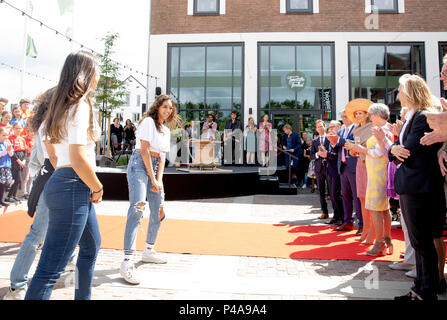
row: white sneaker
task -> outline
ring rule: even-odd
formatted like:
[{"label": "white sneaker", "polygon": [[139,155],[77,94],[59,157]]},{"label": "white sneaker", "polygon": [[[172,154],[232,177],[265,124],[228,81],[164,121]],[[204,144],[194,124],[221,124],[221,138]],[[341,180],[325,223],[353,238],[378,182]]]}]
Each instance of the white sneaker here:
[{"label": "white sneaker", "polygon": [[143,262],[147,263],[162,264],[166,264],[167,262],[167,261],[161,258],[157,257],[155,252],[152,250],[147,250],[143,253],[142,260]]},{"label": "white sneaker", "polygon": [[3,300],[25,300],[26,290],[22,289],[15,289],[9,288],[8,292],[7,293],[3,298]]},{"label": "white sneaker", "polygon": [[125,281],[131,284],[136,285],[140,284],[140,279],[136,276],[136,272],[135,267],[133,263],[129,261],[123,261],[120,268],[120,273],[122,277],[123,277]]},{"label": "white sneaker", "polygon": [[415,278],[417,277],[417,273],[415,268],[405,273],[406,276],[411,278]]},{"label": "white sneaker", "polygon": [[403,263],[400,263],[390,264],[389,267],[394,270],[410,271],[411,270],[415,267],[413,266],[415,265],[402,262]]},{"label": "white sneaker", "polygon": [[303,184],[302,189],[306,189],[307,187],[307,185],[305,184]]}]

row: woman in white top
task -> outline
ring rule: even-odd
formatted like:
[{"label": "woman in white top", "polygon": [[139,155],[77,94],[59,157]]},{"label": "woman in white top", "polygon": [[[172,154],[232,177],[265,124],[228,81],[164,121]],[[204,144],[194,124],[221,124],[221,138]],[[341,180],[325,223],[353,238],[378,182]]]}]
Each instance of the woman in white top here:
[{"label": "woman in white top", "polygon": [[99,126],[93,116],[92,95],[99,81],[98,65],[93,55],[89,52],[81,51],[69,55],[66,60],[62,71],[59,83],[51,100],[45,121],[45,128],[44,133],[54,146],[57,159],[57,168],[45,186],[44,192],[45,200],[49,210],[49,223],[46,237],[37,269],[28,289],[25,299],[30,300],[49,299],[54,285],[64,271],[78,243],[79,251],[76,267],[75,300],[87,300],[91,298],[91,289],[96,258],[101,244],[101,239],[95,211],[93,204],[101,202],[104,188],[94,172],[96,161],[94,149],[100,133]]},{"label": "woman in white top", "polygon": [[135,150],[129,162],[127,176],[128,181],[130,205],[127,220],[124,238],[124,260],[121,265],[120,272],[126,282],[133,284],[140,284],[139,280],[135,273],[135,268],[132,259],[136,249],[136,240],[138,225],[148,204],[150,211],[150,218],[146,242],[146,250],[143,254],[142,261],[150,263],[166,263],[166,261],[156,257],[153,248],[155,244],[160,225],[159,215],[160,207],[164,199],[163,185],[162,181],[166,158],[166,154],[170,149],[170,131],[178,122],[178,115],[172,98],[167,95],[161,95],[156,99],[151,108],[142,118],[136,132],[136,145]]}]

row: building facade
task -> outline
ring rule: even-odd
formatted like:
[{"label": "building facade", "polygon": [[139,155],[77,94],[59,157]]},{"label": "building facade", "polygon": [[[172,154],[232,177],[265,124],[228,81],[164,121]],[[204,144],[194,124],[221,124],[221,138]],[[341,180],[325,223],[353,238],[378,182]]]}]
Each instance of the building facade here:
[{"label": "building facade", "polygon": [[[162,92],[172,95],[184,120],[203,120],[209,112],[217,115],[221,130],[233,109],[237,111],[245,125],[252,116],[257,124],[267,112],[278,130],[287,122],[297,131],[312,131],[316,119],[338,119],[346,104],[354,98],[366,98],[389,105],[395,117],[401,107],[396,98],[399,77],[406,73],[418,73],[424,77],[433,93],[438,96],[443,94],[439,78],[442,55],[447,54],[447,7],[444,0],[262,0],[152,0],[150,51],[150,73],[160,78],[157,85],[162,88]],[[149,91],[155,92],[155,83]]]},{"label": "building facade", "polygon": [[146,87],[134,77],[131,75],[125,79],[127,91],[125,98],[125,104],[114,110],[112,116],[112,120],[115,118],[119,118],[124,127],[126,121],[129,119],[136,125],[140,119],[142,114],[143,104],[146,104]]}]

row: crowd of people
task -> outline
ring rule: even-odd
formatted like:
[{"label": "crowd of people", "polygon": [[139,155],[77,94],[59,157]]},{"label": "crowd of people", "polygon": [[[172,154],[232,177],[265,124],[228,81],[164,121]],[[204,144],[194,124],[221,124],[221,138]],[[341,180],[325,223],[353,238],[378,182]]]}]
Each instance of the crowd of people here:
[{"label": "crowd of people", "polygon": [[[442,131],[445,126],[440,119],[446,118],[447,103],[446,99],[438,99],[432,95],[424,79],[417,75],[406,74],[400,78],[398,98],[402,106],[401,119],[391,124],[389,106],[364,99],[357,99],[350,102],[342,113],[343,126],[337,121],[331,121],[327,130],[325,123],[319,119],[315,124],[318,135],[312,142],[310,157],[313,162],[319,191],[322,214],[319,218],[335,226],[334,231],[349,231],[354,229],[354,212],[358,223],[357,240],[367,246],[373,246],[365,250],[366,255],[375,256],[393,254],[393,244],[391,236],[392,218],[390,212],[392,204],[397,202],[401,212],[401,223],[406,244],[406,249],[403,262],[390,265],[391,269],[408,271],[407,275],[416,279],[410,293],[395,299],[410,300],[433,300],[437,298],[437,294],[446,292],[446,281],[444,276],[445,250],[443,235],[446,219],[446,195],[444,191],[444,177],[446,173],[446,154],[442,142],[447,141],[446,131]],[[330,219],[326,197],[327,184],[334,214]],[[441,77],[447,90],[447,56],[444,60],[445,65]]]},{"label": "crowd of people", "polygon": [[[335,120],[327,124],[321,120],[316,121],[314,139],[297,133],[287,124],[283,127],[284,134],[279,144],[274,147],[272,137],[273,127],[266,114],[257,128],[251,117],[243,135],[248,164],[253,164],[255,153],[261,152],[261,165],[268,166],[272,156],[281,154],[278,149],[286,151],[285,165],[294,169],[297,177],[307,184],[309,178],[316,181],[322,213],[319,218],[334,226],[334,232],[351,231],[357,219],[357,240],[365,246],[365,254],[375,257],[394,253],[391,226],[390,202],[398,203],[401,211],[401,222],[406,244],[404,262],[390,265],[392,269],[412,271],[415,280],[410,292],[398,300],[436,300],[437,294],[447,291],[444,276],[445,251],[443,232],[446,216],[446,195],[444,187],[447,164],[447,132],[447,100],[434,98],[422,77],[407,74],[401,77],[398,98],[402,106],[401,119],[391,124],[389,106],[364,99],[355,99],[347,104],[341,116],[343,124]],[[93,95],[99,80],[98,62],[90,52],[80,51],[68,56],[62,69],[59,84],[36,99],[34,113],[29,110],[30,100],[23,100],[11,112],[3,111],[0,127],[0,188],[2,205],[15,201],[19,187],[28,197],[28,215],[36,218],[20,249],[11,272],[11,285],[5,299],[49,300],[54,286],[62,274],[71,266],[76,268],[75,299],[90,300],[95,265],[101,243],[101,238],[94,206],[102,201],[103,187],[95,172],[96,162],[95,146],[102,133],[93,113]],[[124,248],[120,274],[130,285],[141,282],[135,267],[137,229],[145,211],[149,209],[150,219],[142,261],[146,263],[167,263],[153,251],[160,226],[165,216],[163,211],[165,190],[162,181],[167,158],[171,145],[171,131],[181,124],[173,99],[167,95],[159,95],[136,127],[128,121],[124,129],[117,118],[110,128],[118,143],[124,140],[135,147],[128,165],[129,208],[123,241]],[[211,139],[217,128],[211,115],[202,127],[206,139]],[[25,166],[40,164],[30,190],[30,178],[23,174]],[[28,274],[39,247],[42,251],[35,273],[28,287]],[[232,132],[242,127],[234,111],[225,127]],[[447,90],[447,56],[441,77]],[[330,218],[326,195],[327,188],[334,213]],[[8,102],[0,98],[0,108],[4,109]],[[75,260],[75,249],[79,244],[79,253]],[[9,193],[3,201],[3,194],[9,187]]]},{"label": "crowd of people", "polygon": [[33,117],[33,112],[30,108],[31,101],[28,99],[21,99],[18,106],[14,106],[11,111],[5,110],[9,101],[5,98],[0,98],[0,195],[0,206],[4,207],[28,199],[31,188],[33,175],[30,172],[31,151],[34,143],[34,133],[30,128]]}]

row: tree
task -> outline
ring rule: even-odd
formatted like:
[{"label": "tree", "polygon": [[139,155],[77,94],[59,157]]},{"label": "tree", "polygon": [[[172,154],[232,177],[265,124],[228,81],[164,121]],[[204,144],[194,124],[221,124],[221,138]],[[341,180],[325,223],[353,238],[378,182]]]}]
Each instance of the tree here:
[{"label": "tree", "polygon": [[[111,57],[114,53],[113,48],[119,36],[118,34],[112,34],[108,33],[105,37],[101,39],[104,43],[104,54],[98,56],[101,66],[100,79],[97,87],[96,94],[97,107],[100,112],[100,120],[103,132],[105,131],[107,139],[107,155],[110,156],[111,147],[110,146],[111,134],[110,130],[111,122],[111,117],[112,111],[125,103],[124,98],[127,93],[125,81],[119,80],[120,78],[119,64],[111,59]],[[104,120],[107,120],[107,126],[104,131]]]}]

